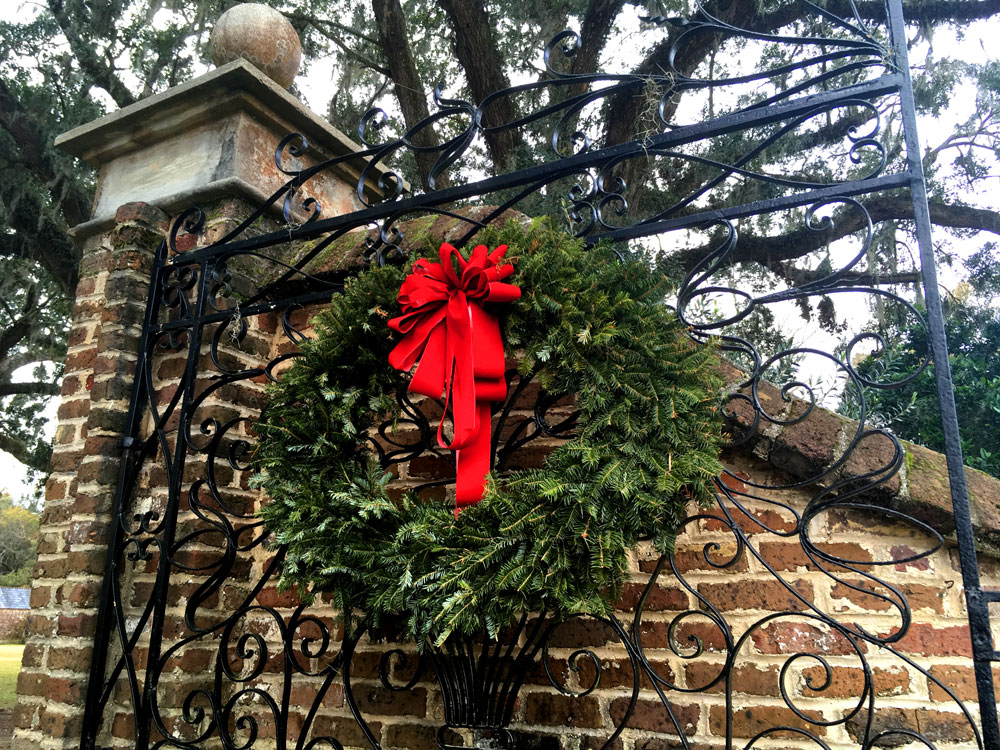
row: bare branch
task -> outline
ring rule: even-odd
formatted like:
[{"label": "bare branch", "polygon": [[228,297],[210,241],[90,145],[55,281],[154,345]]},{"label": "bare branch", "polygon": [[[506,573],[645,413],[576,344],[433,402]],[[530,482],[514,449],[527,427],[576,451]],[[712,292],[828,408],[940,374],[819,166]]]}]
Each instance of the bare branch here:
[{"label": "bare branch", "polygon": [[381,74],[386,76],[390,75],[390,69],[369,58],[346,45],[340,38],[326,30],[321,26],[317,20],[307,18],[307,22],[323,36],[331,41],[339,48],[350,58],[371,69]]},{"label": "bare branch", "polygon": [[54,383],[38,382],[17,382],[13,383],[0,383],[0,397],[15,395],[23,395],[30,394],[55,396],[60,394],[61,388],[58,384]]},{"label": "bare branch", "polygon": [[[860,210],[846,210],[836,212],[829,228],[819,231],[803,228],[780,235],[767,237],[742,234],[730,259],[733,263],[754,261],[770,266],[774,263],[800,258],[833,242],[861,231],[865,228],[865,220]],[[929,204],[931,220],[935,225],[952,228],[985,231],[1000,235],[1000,212],[933,201]],[[881,196],[862,202],[874,223],[889,220],[913,220],[914,214],[910,198]],[[678,258],[685,268],[691,268],[714,249],[710,244],[699,248],[683,251]]]},{"label": "bare branch", "polygon": [[378,46],[380,42],[377,38],[367,35],[361,31],[332,20],[299,13],[284,13],[291,20],[297,20],[301,22],[307,23],[315,28],[326,37],[329,32],[324,32],[321,27],[326,27],[340,31],[372,45]]},{"label": "bare branch", "polygon": [[7,452],[19,462],[32,469],[44,473],[49,470],[50,460],[48,457],[42,458],[35,454],[35,452],[21,441],[0,431],[0,450]]}]

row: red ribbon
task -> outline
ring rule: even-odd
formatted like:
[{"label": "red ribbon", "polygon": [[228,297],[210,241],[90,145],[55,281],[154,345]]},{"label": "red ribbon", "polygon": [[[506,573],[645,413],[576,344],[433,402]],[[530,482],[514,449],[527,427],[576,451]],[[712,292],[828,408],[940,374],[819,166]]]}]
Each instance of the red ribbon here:
[{"label": "red ribbon", "polygon": [[[438,445],[456,452],[456,518],[460,508],[477,503],[482,497],[490,464],[491,422],[491,402],[506,399],[505,358],[498,320],[482,308],[483,302],[510,302],[520,297],[521,289],[502,281],[515,271],[511,264],[499,265],[508,247],[503,244],[490,253],[485,245],[475,247],[468,262],[451,244],[443,243],[439,249],[440,264],[423,259],[416,262],[410,275],[404,280],[397,298],[404,314],[387,322],[388,326],[404,336],[389,355],[389,363],[398,370],[409,371],[420,358],[408,390],[436,399],[445,393],[445,410],[451,407],[454,435],[450,444],[446,444],[439,424]],[[456,273],[454,259],[460,270]]]}]

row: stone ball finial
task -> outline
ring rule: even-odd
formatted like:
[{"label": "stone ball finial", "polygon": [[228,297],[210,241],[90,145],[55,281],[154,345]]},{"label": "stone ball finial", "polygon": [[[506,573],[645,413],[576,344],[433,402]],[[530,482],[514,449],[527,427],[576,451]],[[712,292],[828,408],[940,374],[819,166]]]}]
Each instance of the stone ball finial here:
[{"label": "stone ball finial", "polygon": [[298,35],[288,20],[278,11],[262,3],[243,3],[230,8],[221,15],[212,32],[209,47],[213,61],[217,67],[243,57],[285,89],[289,87],[297,74],[301,63],[302,49]]}]

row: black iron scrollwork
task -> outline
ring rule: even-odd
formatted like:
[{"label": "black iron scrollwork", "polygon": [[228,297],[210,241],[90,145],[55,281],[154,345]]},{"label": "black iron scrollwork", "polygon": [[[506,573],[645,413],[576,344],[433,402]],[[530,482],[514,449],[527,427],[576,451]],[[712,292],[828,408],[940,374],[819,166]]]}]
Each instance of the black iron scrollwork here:
[{"label": "black iron scrollwork", "polygon": [[[805,345],[766,350],[739,330],[755,313],[784,303],[803,305],[846,294],[894,307],[900,320],[927,325],[913,303],[870,278],[874,223],[859,196],[913,185],[910,172],[891,172],[878,102],[903,90],[905,58],[882,28],[864,23],[853,0],[842,17],[816,1],[796,0],[811,10],[825,35],[781,36],[728,22],[702,8],[692,20],[650,18],[672,39],[665,65],[654,73],[578,73],[568,67],[582,42],[573,30],[558,33],[543,50],[546,76],[490,95],[477,104],[434,92],[435,113],[399,135],[389,135],[385,112],[373,108],[360,119],[358,153],[313,161],[305,135],[291,132],[275,147],[274,164],[288,179],[270,198],[217,240],[204,240],[205,212],[193,208],[177,217],[156,257],[129,421],[129,450],[118,492],[82,742],[91,750],[123,700],[135,720],[136,748],[278,747],[344,749],[319,720],[337,690],[366,741],[380,746],[355,693],[366,629],[337,621],[328,602],[276,601],[281,550],[268,551],[255,493],[246,485],[253,424],[266,382],[276,380],[307,335],[296,318],[342,287],[314,265],[324,251],[357,229],[362,260],[379,265],[406,260],[404,223],[415,216],[448,217],[463,227],[452,243],[462,247],[483,227],[538,196],[560,197],[570,231],[594,244],[692,230],[710,238],[677,290],[676,310],[696,342],[714,338],[743,373],[722,408],[732,424],[732,446],[747,445],[819,416],[824,397],[789,365],[808,356],[857,395],[861,418],[844,432],[832,458],[770,483],[729,474],[719,478],[716,508],[694,511],[681,526],[685,545],[712,527],[698,553],[699,565],[720,576],[751,565],[787,594],[788,610],[734,619],[690,577],[677,553],[654,560],[631,618],[595,618],[628,673],[602,743],[607,749],[627,731],[640,700],[660,702],[666,726],[685,749],[695,740],[684,712],[700,694],[721,694],[727,748],[734,744],[734,696],[750,646],[788,622],[816,637],[774,653],[776,693],[789,720],[741,739],[744,748],[784,737],[825,748],[825,730],[841,728],[862,748],[909,741],[935,746],[914,727],[884,728],[877,718],[891,700],[873,687],[872,650],[891,657],[949,695],[983,747],[976,720],[940,679],[897,647],[913,619],[905,591],[887,575],[896,566],[923,561],[942,547],[943,537],[931,525],[869,500],[903,466],[903,448],[891,433],[866,423],[865,392],[907,386],[917,374],[895,380],[859,370],[855,363],[864,350],[876,356],[891,346],[882,329],[862,330],[836,351]],[[527,615],[500,641],[453,640],[420,654],[383,647],[376,677],[388,691],[413,691],[431,670],[437,680],[446,722],[437,738],[442,749],[456,746],[446,727],[490,729],[493,743],[509,747],[517,692],[535,669],[561,694],[583,700],[599,689],[607,658],[601,648],[561,641],[570,625]],[[787,286],[760,290],[733,280],[735,262],[777,263],[743,251],[739,221],[782,213],[807,236],[820,236],[847,221],[857,248],[844,260],[786,272]],[[492,458],[502,473],[530,441],[573,435],[573,407],[543,391],[526,403],[534,374],[507,373],[509,400],[497,408]],[[834,514],[871,513],[924,539],[922,548],[882,560],[851,559],[815,538],[814,526]],[[762,539],[780,539],[801,551],[810,569],[883,610],[893,629],[875,632],[794,585],[762,552]],[[482,136],[512,130],[543,138],[552,160],[502,175],[435,189],[443,174],[454,179]],[[855,123],[823,173],[796,180],[761,168],[765,156],[810,133],[811,123],[839,112],[853,112]],[[399,388],[400,419],[370,434],[371,450],[387,468],[437,451],[432,402],[418,403]],[[687,50],[710,41],[774,42],[795,55],[763,69],[717,77],[684,65]],[[648,99],[649,129],[620,144],[603,143],[588,127],[589,115],[624,93]],[[355,188],[360,210],[329,217],[310,192],[311,181],[349,162],[358,167]],[[628,166],[641,160],[651,172],[684,176],[679,199],[641,211],[630,203]],[[698,89],[751,93],[704,122],[678,126],[672,106],[676,92]],[[393,159],[408,152],[434,155],[427,193],[407,187]],[[849,661],[860,676],[848,704],[817,714],[814,701],[833,694],[836,668]],[[853,475],[844,471],[853,453],[874,442],[890,446],[879,463]],[[686,603],[649,620],[653,597],[667,585]],[[517,103],[515,120],[487,125],[485,116],[501,99]],[[718,197],[722,187],[736,183],[755,187],[758,197],[732,203]],[[248,231],[266,216],[285,221],[275,232]],[[183,599],[183,628],[167,621],[167,609]],[[435,146],[419,136],[429,130],[450,135]],[[738,154],[716,147],[737,134]],[[470,199],[484,207],[474,214],[457,207]],[[800,504],[783,498],[790,492],[806,493]],[[416,486],[417,491],[449,483],[441,479]],[[186,667],[201,663],[201,684]]]}]

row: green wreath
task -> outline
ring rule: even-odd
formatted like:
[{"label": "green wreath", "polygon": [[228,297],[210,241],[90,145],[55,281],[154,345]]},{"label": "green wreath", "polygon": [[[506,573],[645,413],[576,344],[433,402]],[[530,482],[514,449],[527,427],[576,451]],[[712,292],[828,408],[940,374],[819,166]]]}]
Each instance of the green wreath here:
[{"label": "green wreath", "polygon": [[526,230],[512,221],[505,228],[484,230],[479,239],[491,247],[504,242],[516,270],[508,282],[521,286],[522,297],[497,309],[508,359],[517,354],[521,374],[532,372],[548,394],[575,394],[579,417],[575,433],[548,456],[541,468],[490,476],[483,500],[454,517],[451,503],[419,500],[412,492],[394,500],[388,489],[393,477],[380,466],[365,437],[369,429],[400,414],[396,396],[409,379],[389,366],[387,356],[399,337],[386,326],[386,318],[397,313],[396,296],[407,270],[391,267],[372,269],[354,278],[315,321],[316,338],[303,344],[302,355],[269,391],[269,400],[256,427],[255,482],[269,499],[261,512],[266,525],[285,552],[281,586],[298,585],[303,593],[330,592],[342,612],[362,611],[373,625],[386,615],[406,616],[411,636],[441,642],[452,632],[493,637],[523,612],[544,611],[558,618],[583,613],[608,615],[629,574],[628,553],[641,538],[651,538],[659,552],[669,551],[689,500],[710,501],[721,437],[717,405],[722,383],[713,367],[714,349],[691,343],[664,300],[669,281],[646,262],[631,259],[623,263],[607,248],[585,249],[580,242],[540,221]]}]

